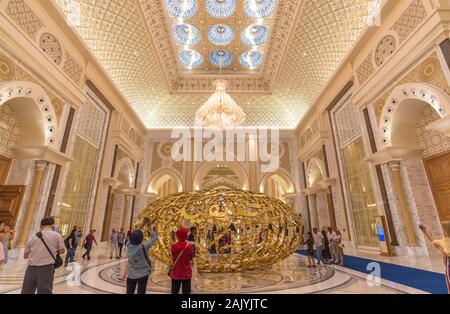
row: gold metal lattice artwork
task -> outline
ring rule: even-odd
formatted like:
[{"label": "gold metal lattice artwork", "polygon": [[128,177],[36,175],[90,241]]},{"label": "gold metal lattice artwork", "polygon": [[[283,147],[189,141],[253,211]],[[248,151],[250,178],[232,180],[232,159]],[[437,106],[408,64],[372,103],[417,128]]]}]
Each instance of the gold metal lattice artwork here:
[{"label": "gold metal lattice artwork", "polygon": [[154,228],[158,235],[158,242],[150,251],[152,256],[167,264],[172,262],[170,246],[175,242],[175,232],[181,227],[197,226],[197,234],[195,242],[196,254],[195,261],[199,272],[236,272],[270,266],[290,256],[298,247],[301,241],[303,233],[303,221],[297,213],[283,202],[265,195],[239,190],[222,188],[213,190],[181,193],[162,198],[152,203],[139,217],[135,227],[141,226],[144,220],[149,218],[151,223],[143,228],[144,234],[149,235],[148,228]]}]

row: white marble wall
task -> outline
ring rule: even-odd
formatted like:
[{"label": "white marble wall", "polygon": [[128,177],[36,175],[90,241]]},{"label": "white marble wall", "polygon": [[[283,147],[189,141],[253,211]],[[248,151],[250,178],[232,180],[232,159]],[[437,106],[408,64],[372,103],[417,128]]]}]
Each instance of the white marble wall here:
[{"label": "white marble wall", "polygon": [[[382,168],[385,179],[386,188],[391,209],[399,246],[393,248],[398,255],[421,256],[437,253],[424,238],[418,227],[421,223],[429,226],[435,236],[442,236],[442,233],[439,220],[423,164],[421,160],[409,160],[407,161],[402,161],[400,165],[400,173],[409,211],[411,216],[418,245],[417,247],[412,247],[408,245],[407,240],[406,230],[395,187],[393,182],[392,173],[388,165],[383,165]],[[435,234],[437,229],[439,234]]]},{"label": "white marble wall", "polygon": [[[10,172],[6,184],[9,185],[25,185],[26,189],[19,212],[18,218],[14,229],[17,233],[21,230],[23,222],[25,210],[28,205],[35,173],[35,161],[27,160],[13,160]],[[31,224],[28,233],[28,238],[38,231],[40,227],[40,220],[45,216],[45,208],[47,204],[48,196],[51,185],[54,170],[54,166],[49,165],[45,168],[38,199],[35,205]],[[16,236],[15,240],[17,241],[18,237]]]},{"label": "white marble wall", "polygon": [[317,206],[319,221],[320,228],[322,229],[322,228],[330,226],[330,221],[329,212],[328,208],[327,197],[325,193],[320,193],[319,195],[318,193],[316,197],[317,201]]},{"label": "white marble wall", "polygon": [[113,205],[111,219],[110,230],[115,229],[120,229],[122,225],[122,220],[123,220],[122,216],[123,212],[123,207],[125,204],[125,196],[122,194],[116,194],[114,197],[114,203]]}]

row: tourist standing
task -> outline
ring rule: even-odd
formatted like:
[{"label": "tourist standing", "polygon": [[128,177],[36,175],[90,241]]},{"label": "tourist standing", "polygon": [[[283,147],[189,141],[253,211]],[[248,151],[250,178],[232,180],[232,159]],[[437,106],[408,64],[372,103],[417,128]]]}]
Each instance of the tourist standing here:
[{"label": "tourist standing", "polygon": [[128,257],[127,280],[127,294],[134,294],[137,286],[137,294],[145,294],[149,277],[152,271],[152,265],[151,260],[148,254],[148,250],[154,245],[157,240],[157,235],[155,231],[150,231],[150,240],[143,244],[144,236],[143,232],[140,230],[134,230],[130,236],[130,242],[127,253]]},{"label": "tourist standing", "polygon": [[322,234],[323,233],[318,232],[318,230],[317,228],[313,228],[313,234],[315,253],[317,261],[317,265],[319,265],[324,262],[322,254],[324,246],[324,238]]},{"label": "tourist standing", "polygon": [[67,252],[65,259],[64,265],[67,267],[69,263],[71,263],[75,262],[75,255],[77,243],[77,226],[74,226],[70,234],[69,235],[64,241]]},{"label": "tourist standing", "polygon": [[327,230],[326,235],[328,239],[331,256],[331,259],[330,263],[335,264],[339,263],[338,262],[337,249],[337,245],[336,232],[330,227],[328,227]]},{"label": "tourist standing", "polygon": [[322,232],[324,246],[322,254],[324,260],[326,264],[330,264],[331,258],[331,253],[329,245],[329,241],[325,230],[322,230],[321,234]]},{"label": "tourist standing", "polygon": [[340,231],[338,230],[336,230],[336,235],[335,240],[336,244],[336,248],[337,262],[335,262],[341,266],[344,266],[344,245],[342,242],[342,236]]},{"label": "tourist standing", "polygon": [[182,288],[182,294],[191,294],[192,267],[191,266],[194,256],[194,250],[193,246],[186,241],[188,236],[188,230],[185,228],[181,228],[176,232],[177,242],[173,244],[171,249],[173,261],[169,274],[172,280],[172,288],[171,290],[172,294],[179,294],[180,288]]},{"label": "tourist standing", "polygon": [[116,230],[114,229],[113,228],[110,237],[110,246],[111,244],[110,251],[110,259],[114,258],[113,257],[113,252],[116,259],[117,259],[121,258],[118,255],[118,234]]},{"label": "tourist standing", "polygon": [[0,241],[2,245],[3,249],[4,258],[3,262],[5,265],[8,261],[9,250],[13,239],[13,233],[10,228],[9,224],[5,223],[3,223],[3,227],[0,231]]},{"label": "tourist standing", "polygon": [[449,295],[450,293],[450,221],[443,221],[442,225],[444,233],[444,238],[439,240],[435,240],[429,235],[425,226],[421,225],[419,227],[422,231],[427,239],[431,242],[438,251],[442,254],[445,266],[445,279]]},{"label": "tourist standing", "polygon": [[306,241],[303,243],[306,243],[307,249],[308,266],[306,267],[316,267],[314,259],[314,241],[313,236],[311,232],[308,232],[306,235]]},{"label": "tourist standing", "polygon": [[98,245],[98,244],[95,238],[94,234],[96,230],[91,230],[90,232],[85,238],[83,242],[83,246],[86,251],[85,252],[82,256],[83,260],[84,260],[87,258],[88,261],[90,261],[90,253],[92,249],[93,243],[95,243],[97,247]]},{"label": "tourist standing", "polygon": [[44,218],[41,222],[41,230],[27,242],[24,252],[24,258],[28,260],[28,266],[24,277],[22,289],[22,294],[35,294],[36,292],[39,294],[52,294],[55,269],[56,256],[59,254],[64,254],[65,250],[64,240],[60,234],[53,231],[55,222],[53,218]]},{"label": "tourist standing", "polygon": [[126,237],[124,230],[124,228],[121,228],[119,233],[118,234],[118,241],[119,257],[122,258],[122,252],[124,245]]},{"label": "tourist standing", "polygon": [[192,244],[196,244],[195,243],[197,236],[197,227],[194,226],[190,228],[189,233],[187,240],[188,241],[192,243]]}]

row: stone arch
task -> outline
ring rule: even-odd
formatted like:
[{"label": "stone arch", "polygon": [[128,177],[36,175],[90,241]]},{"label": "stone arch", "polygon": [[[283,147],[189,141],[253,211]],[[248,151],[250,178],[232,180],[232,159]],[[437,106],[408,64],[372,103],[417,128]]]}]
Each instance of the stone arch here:
[{"label": "stone arch", "polygon": [[133,183],[135,178],[134,167],[132,160],[128,157],[127,157],[120,159],[116,167],[114,178],[122,183],[121,187],[128,188],[133,188]]},{"label": "stone arch", "polygon": [[224,164],[228,166],[238,177],[241,184],[241,190],[249,190],[249,180],[248,175],[245,169],[240,162],[233,161],[235,162],[221,161],[217,161],[215,162],[205,162],[201,165],[197,171],[193,181],[193,190],[199,190],[203,182],[206,175],[214,168],[219,164]]},{"label": "stone arch", "polygon": [[170,169],[162,169],[158,171],[157,171],[150,180],[148,185],[147,188],[147,192],[150,193],[156,193],[158,186],[159,183],[167,178],[171,178],[175,181],[177,186],[178,192],[180,192],[184,191],[184,188],[182,180],[178,174],[174,171]]},{"label": "stone arch", "polygon": [[400,85],[394,89],[383,108],[381,118],[379,124],[379,141],[382,147],[405,147],[417,148],[416,137],[415,132],[410,132],[415,129],[419,115],[426,105],[430,106],[438,113],[441,121],[450,114],[450,96],[438,89],[427,84],[418,83]]},{"label": "stone arch", "polygon": [[321,181],[326,178],[326,174],[324,162],[321,160],[315,157],[314,157],[309,160],[307,171],[306,173],[306,177],[308,181],[308,187],[311,187],[316,185]]},{"label": "stone arch", "polygon": [[286,184],[288,193],[295,193],[295,187],[290,175],[283,170],[281,169],[276,170],[278,171],[268,173],[263,176],[261,180],[259,185],[259,189],[260,193],[264,193],[264,190],[267,183],[269,179],[275,176],[277,176],[284,180]]},{"label": "stone arch", "polygon": [[13,81],[0,84],[0,106],[7,102],[15,112],[21,131],[21,136],[18,145],[20,147],[38,147],[49,146],[57,149],[56,145],[59,132],[57,118],[54,108],[48,96],[41,86],[31,82],[25,81]]}]

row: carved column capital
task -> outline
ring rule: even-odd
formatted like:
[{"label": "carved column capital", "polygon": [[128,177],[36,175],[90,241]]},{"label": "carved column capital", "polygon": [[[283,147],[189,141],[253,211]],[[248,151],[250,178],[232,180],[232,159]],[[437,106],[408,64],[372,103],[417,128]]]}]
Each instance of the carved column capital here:
[{"label": "carved column capital", "polygon": [[396,172],[400,171],[400,161],[392,161],[388,162],[388,165],[392,171],[398,171]]},{"label": "carved column capital", "polygon": [[48,165],[48,162],[43,160],[38,160],[34,163],[36,163],[36,169],[34,170],[39,171],[44,171]]}]

